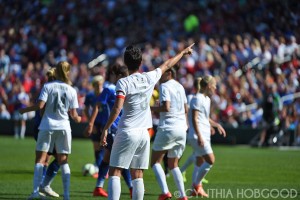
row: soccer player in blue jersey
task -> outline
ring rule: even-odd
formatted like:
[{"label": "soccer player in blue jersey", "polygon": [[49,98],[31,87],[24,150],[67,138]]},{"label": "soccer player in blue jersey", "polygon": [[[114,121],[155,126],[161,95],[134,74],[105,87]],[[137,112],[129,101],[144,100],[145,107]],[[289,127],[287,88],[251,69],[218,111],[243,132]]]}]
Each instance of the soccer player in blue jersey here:
[{"label": "soccer player in blue jersey", "polygon": [[[93,106],[94,107],[97,99],[101,93],[103,89],[104,78],[100,75],[96,75],[98,76],[93,77],[92,83],[93,91],[88,93],[86,96],[84,104],[85,106],[84,112],[88,119],[89,122],[92,115]],[[85,131],[85,136],[89,136],[91,139],[93,143],[94,154],[95,158],[95,164],[98,168],[103,158],[104,152],[104,148],[100,147],[99,141],[101,134],[102,126],[103,128],[101,121],[103,120],[103,116],[101,111],[100,110],[97,114],[94,125],[96,130],[94,134],[87,134]],[[98,177],[96,176],[92,175],[94,176],[92,177]]]},{"label": "soccer player in blue jersey", "polygon": [[[108,73],[108,78],[106,82],[107,87],[105,88],[97,99],[96,107],[91,118],[89,124],[89,133],[91,132],[93,123],[95,117],[96,109],[102,109],[102,112],[108,111],[106,113],[107,120],[114,104],[116,98],[115,85],[117,81],[121,78],[128,76],[128,71],[127,67],[118,64],[114,64],[109,68]],[[93,196],[100,196],[107,197],[108,195],[106,191],[103,188],[104,183],[106,174],[108,173],[109,165],[110,154],[115,135],[116,135],[117,131],[118,122],[120,118],[121,113],[114,122],[109,131],[108,138],[108,143],[103,160],[99,166],[98,178],[96,184],[93,194]],[[132,192],[132,186],[130,172],[128,169],[124,170],[122,174],[127,185]]]}]

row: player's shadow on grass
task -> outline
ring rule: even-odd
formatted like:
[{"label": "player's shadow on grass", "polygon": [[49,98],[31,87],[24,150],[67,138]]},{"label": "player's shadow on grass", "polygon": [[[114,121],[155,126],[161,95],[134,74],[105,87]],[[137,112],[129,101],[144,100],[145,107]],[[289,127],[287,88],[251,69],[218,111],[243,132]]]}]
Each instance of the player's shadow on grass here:
[{"label": "player's shadow on grass", "polygon": [[21,200],[19,199],[23,199],[25,198],[20,196],[23,195],[24,194],[18,194],[19,196],[16,196],[16,194],[10,193],[0,193],[0,199],[6,199],[7,200],[12,199],[16,199]]},{"label": "player's shadow on grass", "polygon": [[17,169],[19,170],[0,170],[0,175],[1,173],[6,174],[31,174],[32,175],[33,174],[33,170],[21,170]]}]

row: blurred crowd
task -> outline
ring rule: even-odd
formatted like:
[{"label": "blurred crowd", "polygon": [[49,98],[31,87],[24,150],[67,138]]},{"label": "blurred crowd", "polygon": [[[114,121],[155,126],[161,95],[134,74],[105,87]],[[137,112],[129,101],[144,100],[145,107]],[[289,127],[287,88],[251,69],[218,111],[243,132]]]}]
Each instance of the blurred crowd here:
[{"label": "blurred crowd", "polygon": [[[93,76],[100,74],[104,76],[109,65],[115,62],[123,63],[121,55],[125,46],[132,43],[140,46],[144,52],[143,59],[142,71],[152,70],[169,57],[174,55],[189,43],[196,42],[194,55],[181,61],[177,79],[185,87],[187,95],[193,92],[193,81],[195,77],[211,74],[218,79],[217,93],[213,97],[213,119],[232,127],[238,127],[242,125],[248,125],[254,128],[263,124],[264,96],[271,91],[277,94],[281,97],[300,92],[299,86],[300,64],[300,50],[298,42],[300,41],[300,4],[295,0],[284,1],[278,0],[267,1],[227,0],[192,0],[188,1],[176,0],[97,0],[93,1],[85,0],[30,0],[26,1],[14,0],[0,0],[1,5],[0,10],[0,118],[8,118],[13,117],[15,111],[20,104],[29,105],[34,103],[45,80],[46,71],[59,61],[66,60],[72,64],[72,76],[73,86],[78,90],[80,109],[83,110],[85,96],[92,88],[90,83]],[[278,110],[278,118],[286,129],[297,129],[300,112],[300,100],[287,97]],[[100,55],[105,56],[100,62],[90,62]]]}]

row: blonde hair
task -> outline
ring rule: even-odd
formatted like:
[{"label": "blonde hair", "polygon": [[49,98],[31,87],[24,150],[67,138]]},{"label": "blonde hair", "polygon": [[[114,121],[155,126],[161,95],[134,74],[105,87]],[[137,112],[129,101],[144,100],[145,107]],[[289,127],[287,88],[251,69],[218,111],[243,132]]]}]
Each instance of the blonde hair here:
[{"label": "blonde hair", "polygon": [[202,88],[206,88],[213,79],[213,76],[209,75],[205,75],[207,76],[204,76],[200,82],[200,87]]},{"label": "blonde hair", "polygon": [[71,66],[68,62],[64,61],[57,63],[56,68],[56,77],[57,79],[66,83],[70,85],[72,84],[68,76],[69,71],[70,73]]},{"label": "blonde hair", "polygon": [[200,83],[202,79],[203,78],[199,77],[195,79],[193,85],[196,90],[196,94],[197,93],[199,92],[201,87],[200,88]]},{"label": "blonde hair", "polygon": [[103,83],[104,81],[104,80],[103,76],[99,75],[95,76],[94,76],[92,80],[92,85],[94,85],[94,84],[99,82]]},{"label": "blonde hair", "polygon": [[51,68],[47,71],[46,75],[48,79],[48,83],[49,82],[56,80],[56,75],[55,77],[56,69],[55,68]]}]

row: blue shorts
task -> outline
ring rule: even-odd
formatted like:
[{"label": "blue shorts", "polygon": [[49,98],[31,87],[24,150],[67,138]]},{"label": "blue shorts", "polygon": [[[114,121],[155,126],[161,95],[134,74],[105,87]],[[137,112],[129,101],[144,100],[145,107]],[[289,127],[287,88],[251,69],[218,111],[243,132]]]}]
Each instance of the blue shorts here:
[{"label": "blue shorts", "polygon": [[103,127],[104,126],[98,123],[94,123],[94,125],[96,128],[96,133],[92,133],[90,137],[93,142],[97,142],[100,143],[101,136]]},{"label": "blue shorts", "polygon": [[110,131],[107,136],[107,143],[106,150],[107,148],[110,152],[111,151],[114,140],[114,138],[117,132],[117,129],[111,128]]}]

